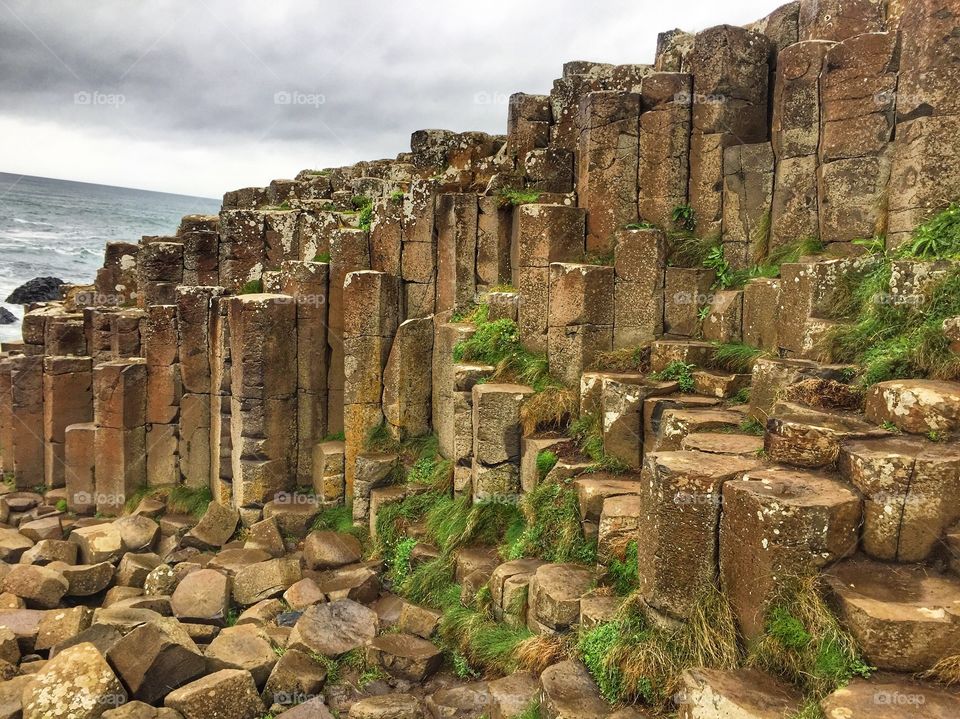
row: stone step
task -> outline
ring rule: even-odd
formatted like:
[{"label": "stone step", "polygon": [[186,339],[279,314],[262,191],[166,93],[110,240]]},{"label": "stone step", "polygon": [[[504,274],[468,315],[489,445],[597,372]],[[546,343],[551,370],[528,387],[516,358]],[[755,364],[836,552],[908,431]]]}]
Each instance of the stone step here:
[{"label": "stone step", "polygon": [[685,437],[689,434],[722,430],[737,430],[744,419],[743,414],[732,409],[706,409],[692,408],[690,409],[667,409],[662,415],[657,434],[650,451],[657,452],[679,450]]},{"label": "stone step", "polygon": [[826,572],[826,581],[837,604],[841,621],[858,642],[868,663],[882,670],[905,672],[922,672],[931,668],[943,658],[956,655],[960,642],[960,580],[953,576],[936,574],[921,565],[900,565],[884,563],[860,556],[837,564]]},{"label": "stone step", "polygon": [[864,420],[862,416],[856,413],[842,410],[819,410],[787,402],[776,402],[766,423],[765,448],[770,460],[805,468],[829,467],[836,464],[842,443],[850,439],[888,436],[889,433]]},{"label": "stone step", "polygon": [[765,423],[783,392],[791,386],[810,379],[822,379],[843,382],[849,375],[850,366],[843,365],[822,364],[811,360],[793,359],[784,359],[772,357],[760,357],[753,363],[750,400],[750,416],[758,421]]},{"label": "stone step", "polygon": [[861,521],[861,500],[855,490],[834,476],[823,472],[777,467],[752,471],[746,478],[727,481],[723,486],[719,541],[721,587],[731,603],[742,631],[749,640],[762,632],[764,612],[782,576],[801,576],[854,553],[858,545],[858,531]]},{"label": "stone step", "polygon": [[824,698],[820,704],[826,719],[858,719],[869,717],[873,719],[896,719],[921,716],[925,719],[950,719],[960,715],[960,693],[942,686],[914,681],[906,677],[881,673],[866,680],[858,678]]},{"label": "stone step", "polygon": [[920,437],[904,436],[845,441],[841,448],[839,459],[839,470],[842,477],[862,493],[864,501],[863,551],[876,559],[909,562],[923,561],[937,548],[945,533],[960,517],[960,447],[950,444],[933,443]]},{"label": "stone step", "polygon": [[889,423],[906,432],[944,436],[960,430],[960,383],[934,380],[911,379],[877,383],[868,390],[865,400],[865,414],[868,420],[881,425]]},{"label": "stone step", "polygon": [[685,671],[682,676],[682,687],[676,700],[681,716],[693,719],[721,719],[728,717],[742,719],[771,719],[792,716],[800,707],[802,698],[796,689],[756,669],[726,670],[698,668]]},{"label": "stone step", "polygon": [[368,665],[379,667],[394,677],[413,682],[422,681],[437,671],[442,663],[442,652],[431,642],[414,635],[397,632],[382,635],[373,639],[365,649]]},{"label": "stone step", "polygon": [[564,564],[542,564],[532,574],[529,580],[527,626],[534,632],[540,634],[551,634],[569,629],[579,621],[580,613],[580,599],[595,585],[595,573],[593,569],[580,565],[568,563]]},{"label": "stone step", "polygon": [[606,719],[612,712],[611,706],[601,697],[598,687],[585,666],[578,661],[564,661],[547,668],[540,676],[541,702],[540,714],[543,719]]},{"label": "stone step", "polygon": [[681,449],[685,450],[716,454],[732,455],[744,457],[754,457],[764,451],[764,438],[759,436],[735,433],[701,432],[696,432],[687,435],[681,442]]},{"label": "stone step", "polygon": [[658,339],[652,343],[650,364],[651,372],[660,372],[673,362],[681,362],[701,367],[709,364],[715,350],[714,343],[697,340],[669,339]]}]

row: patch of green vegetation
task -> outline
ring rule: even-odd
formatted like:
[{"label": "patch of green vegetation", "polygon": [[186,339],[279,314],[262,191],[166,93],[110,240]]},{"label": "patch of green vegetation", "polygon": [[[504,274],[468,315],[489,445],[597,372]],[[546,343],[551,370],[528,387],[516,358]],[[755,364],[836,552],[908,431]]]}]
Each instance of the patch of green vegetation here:
[{"label": "patch of green vegetation", "polygon": [[927,377],[950,380],[960,378],[960,356],[952,352],[942,328],[943,320],[960,315],[960,269],[952,270],[926,288],[925,292],[914,301],[895,302],[889,294],[890,263],[886,261],[861,278],[860,283],[847,294],[849,304],[848,313],[854,318],[851,323],[837,326],[829,335],[827,342],[834,361],[861,365],[858,385],[865,386],[886,380]]},{"label": "patch of green vegetation", "polygon": [[638,544],[635,540],[626,545],[622,559],[615,557],[608,564],[608,573],[611,579],[614,590],[620,596],[627,596],[637,588],[639,580],[639,557]]},{"label": "patch of green vegetation", "polygon": [[540,719],[541,715],[541,703],[539,697],[531,701],[524,709],[521,713],[517,715],[514,719]]},{"label": "patch of green vegetation", "polygon": [[213,499],[211,490],[208,486],[192,487],[185,485],[178,485],[171,488],[166,500],[167,512],[182,514],[189,514],[198,518],[202,516]]},{"label": "patch of green vegetation", "polygon": [[317,253],[313,259],[313,262],[324,263],[330,263],[331,259],[331,254],[328,252]]},{"label": "patch of green vegetation", "polygon": [[263,209],[271,211],[288,211],[292,209],[289,201],[285,201],[277,205],[269,206]]},{"label": "patch of green vegetation", "polygon": [[373,200],[367,196],[361,195],[357,195],[351,198],[351,204],[358,213],[358,225],[361,230],[369,231],[371,227],[372,223],[374,207]]},{"label": "patch of green vegetation", "polygon": [[403,190],[397,189],[390,194],[390,200],[395,203],[402,203],[405,197],[405,194]]},{"label": "patch of green vegetation", "polygon": [[472,667],[507,675],[518,670],[518,653],[522,644],[534,635],[524,626],[516,627],[492,620],[487,613],[462,605],[458,601],[445,609],[438,628],[439,635],[447,646],[461,654]]},{"label": "patch of green vegetation", "polygon": [[688,204],[684,204],[673,208],[671,212],[671,220],[675,228],[679,230],[692,231],[696,228],[696,217],[694,209]]},{"label": "patch of green vegetation", "polygon": [[482,675],[471,666],[468,659],[458,650],[455,649],[448,652],[449,659],[455,675],[461,679],[477,679]]},{"label": "patch of green vegetation", "polygon": [[652,378],[661,381],[676,381],[680,390],[686,393],[693,392],[695,387],[693,376],[693,372],[696,368],[696,365],[678,360],[674,360],[667,365],[664,369],[651,375]]},{"label": "patch of green vegetation", "polygon": [[582,528],[578,495],[571,478],[559,481],[543,482],[522,497],[521,504],[525,523],[521,532],[503,551],[509,560],[527,557],[537,557],[549,562],[564,563],[569,562],[596,564],[596,542],[585,539]]},{"label": "patch of green vegetation", "polygon": [[756,359],[765,354],[762,350],[741,342],[730,342],[728,343],[715,343],[711,358],[711,364],[717,368],[740,374],[750,373]]},{"label": "patch of green vegetation", "polygon": [[880,426],[885,430],[898,435],[902,434],[902,430],[895,424],[889,420],[885,420]]},{"label": "patch of green vegetation", "polygon": [[727,404],[734,405],[747,404],[750,402],[751,392],[751,387],[744,387],[739,390],[727,400]]},{"label": "patch of green vegetation", "polygon": [[351,507],[340,505],[323,510],[314,521],[312,527],[313,531],[330,531],[349,534],[357,538],[362,544],[366,545],[369,539],[369,532],[364,526],[354,524]]},{"label": "patch of green vegetation", "polygon": [[765,425],[753,417],[740,422],[739,429],[741,433],[757,436],[763,436],[765,433]]},{"label": "patch of green vegetation", "polygon": [[495,366],[493,380],[509,380],[528,385],[537,392],[541,392],[548,387],[561,385],[549,372],[547,356],[530,352],[521,345],[518,326],[514,321],[506,318],[492,321],[488,320],[484,305],[471,316],[477,329],[472,336],[457,343],[452,351],[455,362],[473,362]]},{"label": "patch of green vegetation", "polygon": [[323,437],[322,442],[334,441],[345,441],[345,433],[341,431],[341,432],[329,434]]},{"label": "patch of green vegetation", "polygon": [[955,259],[960,258],[960,203],[953,202],[947,208],[916,228],[910,240],[898,249],[898,256],[905,258],[926,260],[937,259]]},{"label": "patch of green vegetation", "polygon": [[625,225],[624,229],[631,230],[639,230],[654,229],[658,229],[656,225],[647,221],[640,221]]},{"label": "patch of green vegetation", "polygon": [[388,576],[393,586],[402,586],[410,571],[410,560],[412,552],[417,543],[415,539],[411,537],[406,537],[395,544],[389,564],[389,571]]},{"label": "patch of green vegetation", "polygon": [[559,460],[558,456],[553,452],[549,450],[541,450],[536,457],[536,464],[538,475],[541,481],[546,477],[548,473],[552,470]]},{"label": "patch of green vegetation", "polygon": [[651,622],[645,613],[643,600],[636,594],[626,601],[613,621],[600,624],[580,634],[576,651],[597,682],[605,698],[612,702],[643,702],[663,709],[681,685],[680,675],[687,669],[696,667],[731,669],[739,665],[742,659],[734,617],[729,605],[720,590],[712,589],[697,598],[689,620],[673,628]]},{"label": "patch of green vegetation", "polygon": [[62,512],[68,512],[68,504],[66,499],[59,499],[56,503],[56,507],[57,511]]},{"label": "patch of green vegetation", "polygon": [[764,633],[751,650],[748,663],[792,682],[812,698],[820,698],[843,686],[855,677],[868,677],[875,670],[864,661],[853,638],[844,631],[822,597],[818,577],[782,579],[778,594],[771,603],[766,615]]},{"label": "patch of green vegetation", "polygon": [[240,613],[238,609],[234,607],[229,607],[225,615],[224,620],[227,627],[235,626],[239,618]]},{"label": "patch of green vegetation", "polygon": [[264,292],[264,287],[262,279],[247,281],[240,289],[238,292],[239,295],[256,294],[260,294]]},{"label": "patch of green vegetation", "polygon": [[725,257],[722,244],[716,244],[709,249],[702,263],[704,268],[715,271],[714,287],[725,289],[729,288],[733,283],[734,277],[732,269]]},{"label": "patch of green vegetation", "polygon": [[524,204],[529,204],[536,203],[543,193],[538,190],[528,190],[522,189],[504,188],[498,193],[499,203],[502,206],[518,206]]}]

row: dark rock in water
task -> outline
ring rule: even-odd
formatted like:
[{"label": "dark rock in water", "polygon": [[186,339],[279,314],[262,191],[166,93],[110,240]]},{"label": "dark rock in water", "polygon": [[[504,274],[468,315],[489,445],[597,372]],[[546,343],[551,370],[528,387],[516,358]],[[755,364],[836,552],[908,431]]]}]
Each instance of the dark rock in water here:
[{"label": "dark rock in water", "polygon": [[14,324],[19,320],[15,315],[5,308],[0,307],[0,325]]},{"label": "dark rock in water", "polygon": [[12,304],[25,304],[59,300],[63,299],[63,289],[64,281],[54,277],[39,277],[31,280],[17,288],[4,302]]}]

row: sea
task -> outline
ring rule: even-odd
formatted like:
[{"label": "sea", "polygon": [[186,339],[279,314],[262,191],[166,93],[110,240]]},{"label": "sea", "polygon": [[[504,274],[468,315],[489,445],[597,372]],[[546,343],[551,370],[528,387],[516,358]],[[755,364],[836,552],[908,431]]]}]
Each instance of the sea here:
[{"label": "sea", "polygon": [[[92,284],[103,261],[105,243],[111,241],[137,242],[142,235],[170,235],[175,233],[183,214],[216,214],[219,210],[220,200],[0,172],[0,303],[18,286],[35,277],[48,276],[57,277],[69,283]],[[0,325],[0,342],[19,340],[20,324]],[[18,319],[22,317],[23,306],[4,304]]]}]

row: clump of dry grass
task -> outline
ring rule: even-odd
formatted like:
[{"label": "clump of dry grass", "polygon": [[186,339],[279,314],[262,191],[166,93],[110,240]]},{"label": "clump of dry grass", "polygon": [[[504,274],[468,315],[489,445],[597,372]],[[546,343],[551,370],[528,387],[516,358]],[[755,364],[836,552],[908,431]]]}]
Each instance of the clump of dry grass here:
[{"label": "clump of dry grass", "polygon": [[555,386],[549,386],[525,400],[520,410],[520,417],[524,434],[529,435],[541,430],[553,429],[563,431],[578,414],[578,394],[573,390],[565,387]]},{"label": "clump of dry grass", "polygon": [[635,372],[648,373],[650,369],[650,362],[651,348],[649,344],[645,344],[634,347],[623,348],[600,353],[596,356],[592,366],[595,371],[622,372]]},{"label": "clump of dry grass", "polygon": [[814,378],[809,378],[787,387],[782,394],[783,399],[792,402],[798,402],[814,408],[829,409],[842,409],[855,410],[860,408],[863,403],[863,392],[855,387],[835,380]]},{"label": "clump of dry grass", "polygon": [[930,669],[921,675],[922,678],[939,682],[948,686],[960,684],[960,654],[944,657],[939,661]]},{"label": "clump of dry grass", "polygon": [[519,668],[538,674],[542,673],[547,667],[573,657],[574,647],[569,635],[558,635],[535,635],[523,641],[517,646],[515,657]]}]

